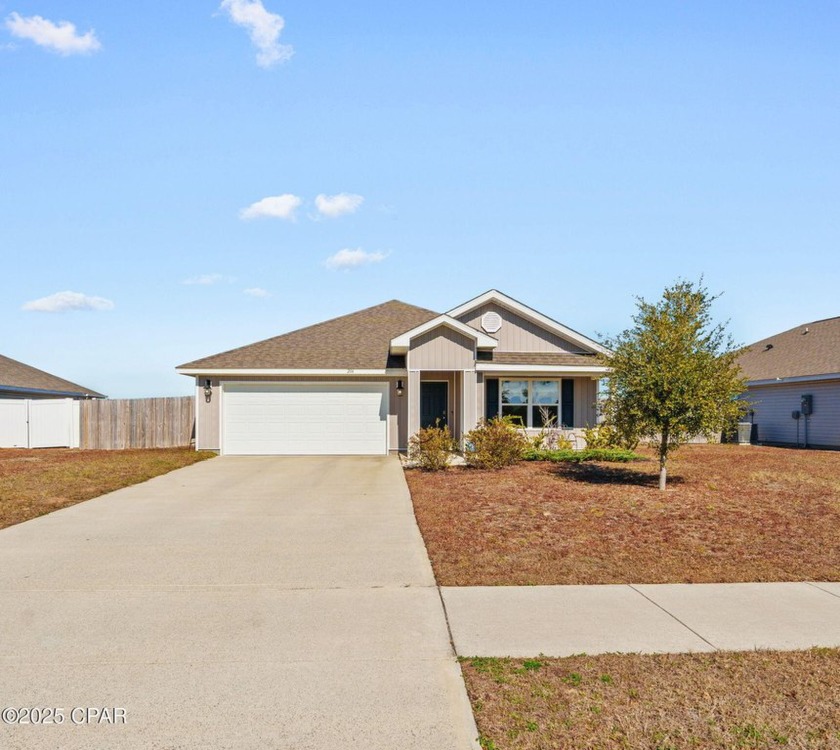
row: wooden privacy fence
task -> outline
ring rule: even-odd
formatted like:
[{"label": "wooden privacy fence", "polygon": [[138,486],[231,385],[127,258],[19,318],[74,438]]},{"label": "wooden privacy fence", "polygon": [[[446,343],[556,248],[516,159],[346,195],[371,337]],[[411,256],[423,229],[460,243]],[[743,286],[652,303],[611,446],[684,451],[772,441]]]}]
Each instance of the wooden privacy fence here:
[{"label": "wooden privacy fence", "polygon": [[159,448],[189,446],[194,437],[195,408],[193,397],[180,397],[136,399],[94,399],[81,402],[80,447],[84,449],[100,449]]}]

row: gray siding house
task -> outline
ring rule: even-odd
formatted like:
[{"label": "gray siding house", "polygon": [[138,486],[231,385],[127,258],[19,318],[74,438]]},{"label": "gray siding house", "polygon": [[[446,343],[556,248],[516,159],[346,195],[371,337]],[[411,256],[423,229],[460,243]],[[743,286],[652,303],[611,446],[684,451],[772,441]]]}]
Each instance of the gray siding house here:
[{"label": "gray siding house", "polygon": [[752,402],[752,418],[757,425],[759,442],[787,445],[840,448],[840,316],[805,324],[752,344],[739,358],[739,363],[748,380],[747,398]]},{"label": "gray siding house", "polygon": [[507,413],[518,418],[527,429],[538,431],[546,414],[570,430],[596,424],[597,381],[607,372],[596,356],[607,351],[595,341],[494,289],[442,314],[395,300],[309,327],[180,365],[177,371],[196,380],[196,448],[217,450],[224,454],[382,454],[407,448],[409,436],[426,426],[445,422],[458,441],[483,418]]}]

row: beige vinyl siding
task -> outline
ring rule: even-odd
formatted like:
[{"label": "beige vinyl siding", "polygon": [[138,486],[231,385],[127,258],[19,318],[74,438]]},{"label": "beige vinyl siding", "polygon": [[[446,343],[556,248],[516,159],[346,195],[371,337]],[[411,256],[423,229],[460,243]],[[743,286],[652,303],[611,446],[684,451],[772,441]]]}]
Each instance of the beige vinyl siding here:
[{"label": "beige vinyl siding", "polygon": [[595,426],[597,414],[596,408],[597,386],[597,382],[589,378],[574,378],[574,418],[576,427]]},{"label": "beige vinyl siding", "polygon": [[[766,442],[796,444],[797,424],[790,414],[795,410],[800,410],[801,395],[808,394],[813,395],[813,413],[808,419],[808,445],[840,448],[840,380],[830,381],[815,381],[750,387],[746,396],[751,402],[755,412],[754,420],[758,427],[758,441]],[[804,417],[799,422],[799,441],[804,442]]]},{"label": "beige vinyl siding", "polygon": [[460,321],[476,329],[481,330],[481,317],[487,312],[497,312],[501,317],[503,322],[499,331],[488,334],[499,340],[498,352],[567,352],[576,353],[582,351],[581,347],[546,330],[540,326],[495,303],[488,303],[459,317]]},{"label": "beige vinyl siding", "polygon": [[204,393],[204,383],[206,378],[196,377],[196,439],[195,444],[196,450],[220,450],[220,432],[219,427],[220,401],[219,381],[215,379],[210,380],[213,391],[211,401],[207,404]]},{"label": "beige vinyl siding", "polygon": [[392,379],[390,390],[388,423],[389,451],[407,450],[408,438],[407,434],[408,412],[407,378],[401,378],[405,390],[402,396],[397,396],[397,381]]},{"label": "beige vinyl siding", "polygon": [[[196,377],[197,424],[196,429],[196,450],[219,450],[221,445],[219,419],[220,412],[219,379],[212,379],[213,396],[209,405],[205,401],[203,384],[206,378]],[[391,379],[388,420],[389,450],[405,450],[407,446],[407,435],[408,399],[407,394],[399,398],[396,393],[396,379]],[[281,377],[237,376],[229,379],[236,382],[334,382],[344,380],[348,382],[382,382],[386,378],[372,376],[368,377],[338,378],[334,376],[285,376]],[[403,384],[407,386],[408,378],[402,376]]]},{"label": "beige vinyl siding", "polygon": [[474,341],[468,337],[446,326],[442,325],[417,337],[412,341],[408,356],[408,368],[412,370],[449,370],[470,369],[474,368],[475,357],[474,350]]}]

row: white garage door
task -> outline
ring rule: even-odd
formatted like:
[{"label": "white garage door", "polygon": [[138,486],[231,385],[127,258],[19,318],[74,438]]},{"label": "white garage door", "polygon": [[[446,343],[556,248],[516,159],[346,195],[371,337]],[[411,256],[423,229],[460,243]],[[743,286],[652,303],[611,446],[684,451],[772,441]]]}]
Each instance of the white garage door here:
[{"label": "white garage door", "polygon": [[357,455],[386,454],[387,448],[388,383],[382,383],[228,383],[223,386],[222,432],[223,453],[233,455],[310,455],[314,454],[337,455],[352,454]]}]

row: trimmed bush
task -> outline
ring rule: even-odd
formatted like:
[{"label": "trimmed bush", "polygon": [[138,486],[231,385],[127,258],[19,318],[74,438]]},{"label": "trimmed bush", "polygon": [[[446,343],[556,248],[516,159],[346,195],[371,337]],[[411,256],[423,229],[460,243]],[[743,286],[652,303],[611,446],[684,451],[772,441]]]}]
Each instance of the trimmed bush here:
[{"label": "trimmed bush", "polygon": [[435,426],[421,429],[409,439],[409,459],[415,463],[421,469],[429,471],[437,471],[447,468],[452,453],[456,447],[448,426]]},{"label": "trimmed bush", "polygon": [[579,463],[593,461],[624,463],[640,460],[646,460],[644,457],[624,448],[587,448],[582,450],[528,450],[524,455],[525,460]]},{"label": "trimmed bush", "polygon": [[497,469],[514,464],[521,460],[530,443],[518,426],[519,422],[510,416],[504,417],[499,416],[485,421],[466,435],[465,461],[471,466],[487,469]]}]

